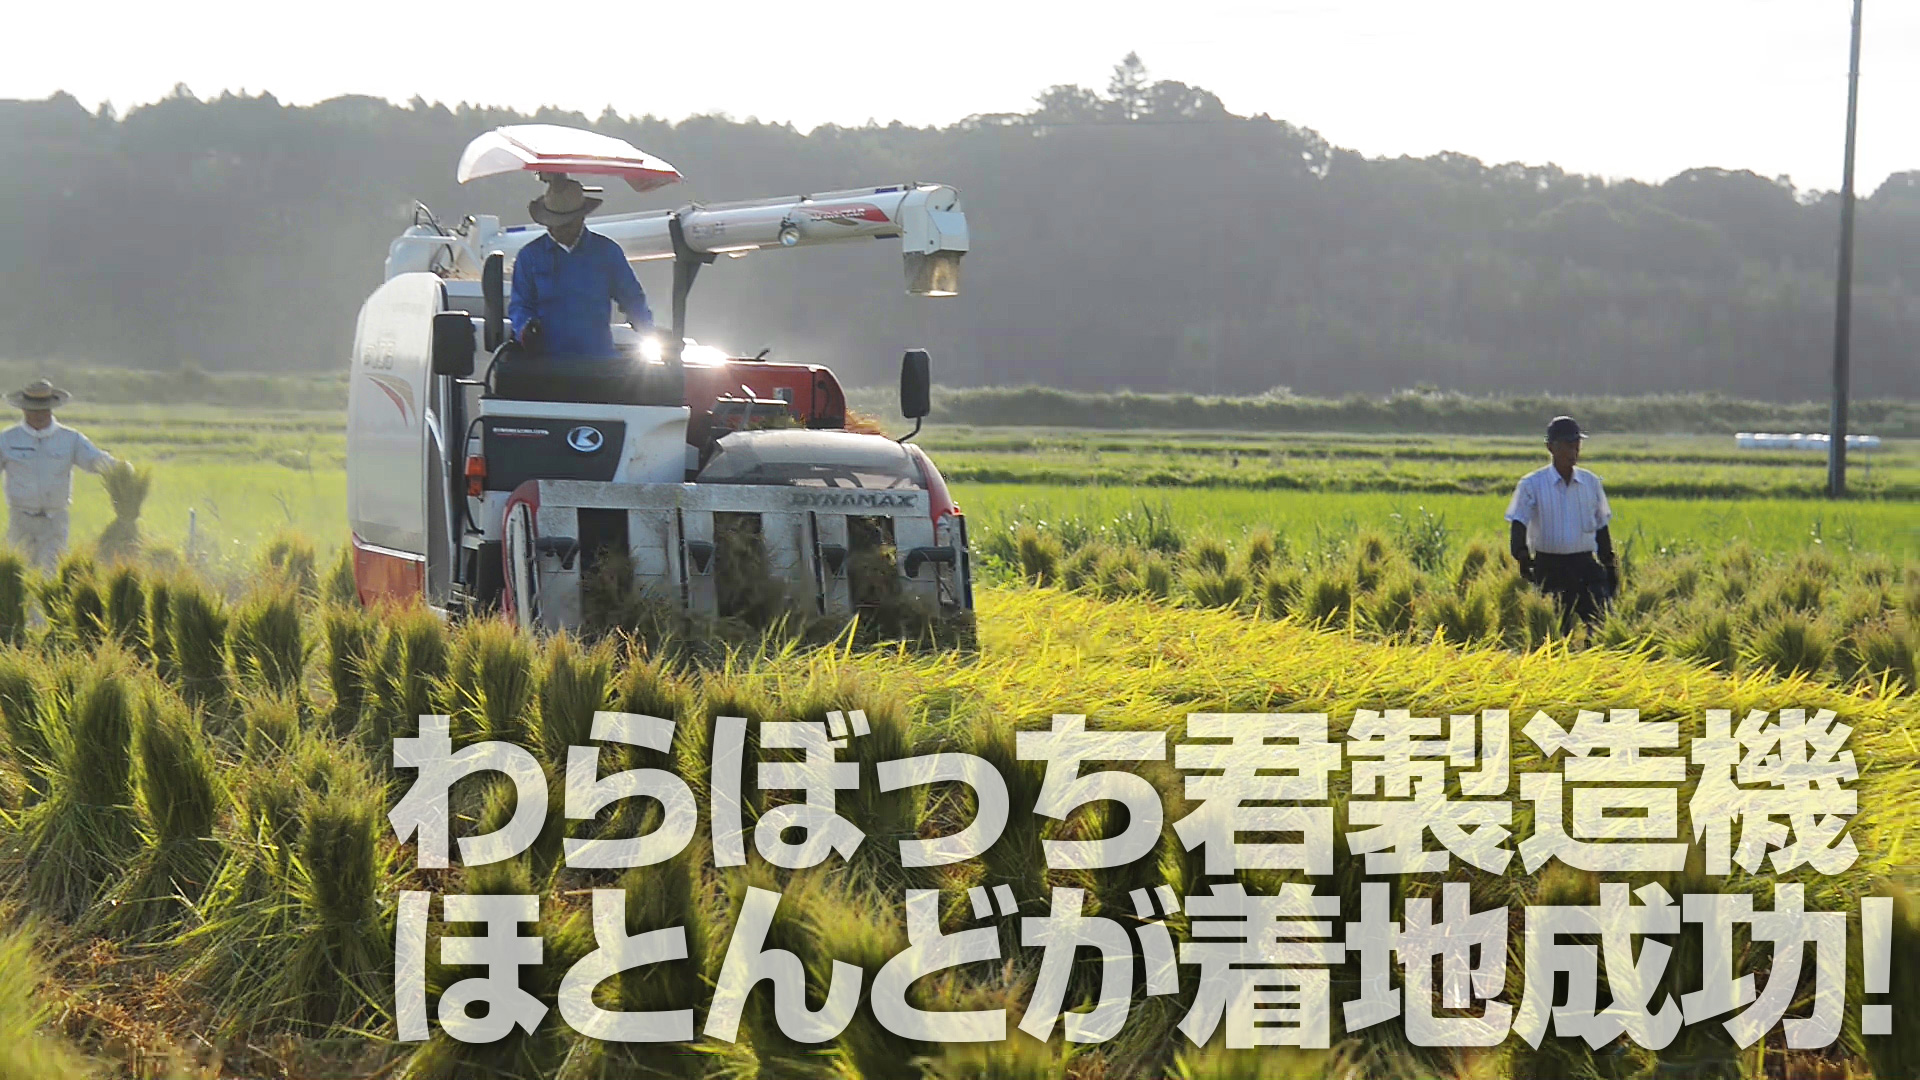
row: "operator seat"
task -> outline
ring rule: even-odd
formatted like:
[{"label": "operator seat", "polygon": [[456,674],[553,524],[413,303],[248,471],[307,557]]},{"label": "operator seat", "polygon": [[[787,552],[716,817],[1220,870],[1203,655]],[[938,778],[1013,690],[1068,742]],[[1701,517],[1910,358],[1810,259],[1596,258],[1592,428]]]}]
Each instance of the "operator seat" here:
[{"label": "operator seat", "polygon": [[568,356],[560,357],[530,353],[510,339],[497,350],[489,370],[484,398],[529,401],[574,402],[621,405],[677,406],[685,403],[684,369],[680,365],[646,361],[630,355],[596,358]]}]

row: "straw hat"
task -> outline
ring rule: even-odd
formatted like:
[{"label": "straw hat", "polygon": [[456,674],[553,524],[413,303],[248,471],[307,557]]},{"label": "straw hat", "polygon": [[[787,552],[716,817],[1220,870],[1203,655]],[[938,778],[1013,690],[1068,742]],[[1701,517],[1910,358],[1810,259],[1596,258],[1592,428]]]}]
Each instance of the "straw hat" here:
[{"label": "straw hat", "polygon": [[588,189],[569,177],[559,176],[549,181],[546,193],[540,198],[530,201],[529,214],[537,224],[551,227],[584,217],[600,206],[603,200],[593,196],[602,190],[598,188]]},{"label": "straw hat", "polygon": [[53,410],[66,403],[72,398],[68,391],[54,387],[49,381],[43,378],[35,381],[20,389],[11,392],[6,395],[6,402],[15,408],[26,410]]}]

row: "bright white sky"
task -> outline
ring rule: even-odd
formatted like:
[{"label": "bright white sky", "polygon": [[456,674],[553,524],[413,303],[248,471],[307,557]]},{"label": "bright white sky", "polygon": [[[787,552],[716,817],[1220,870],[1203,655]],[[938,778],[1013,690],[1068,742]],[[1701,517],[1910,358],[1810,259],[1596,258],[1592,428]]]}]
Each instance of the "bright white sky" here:
[{"label": "bright white sky", "polygon": [[[1153,77],[1181,80],[1216,92],[1232,112],[1282,117],[1371,156],[1459,151],[1490,161],[1554,162],[1571,171],[1659,180],[1691,166],[1716,166],[1790,175],[1801,188],[1838,188],[1843,144],[1850,0],[1164,0],[1066,4],[1015,0],[904,4],[695,3],[587,5],[478,1],[437,6],[354,0],[283,4],[106,0],[80,8],[26,3],[7,18],[14,48],[0,71],[0,97],[37,98],[65,89],[90,106],[109,100],[121,109],[160,97],[181,81],[202,97],[241,88],[300,105],[344,93],[478,103],[680,117],[715,112],[813,127],[824,122],[946,124],[974,112],[1023,111],[1046,85],[1075,82],[1104,91],[1113,63],[1137,49]],[[1857,186],[1865,196],[1892,171],[1920,168],[1920,2],[1865,0]],[[576,35],[555,32],[569,10],[592,13]]]}]

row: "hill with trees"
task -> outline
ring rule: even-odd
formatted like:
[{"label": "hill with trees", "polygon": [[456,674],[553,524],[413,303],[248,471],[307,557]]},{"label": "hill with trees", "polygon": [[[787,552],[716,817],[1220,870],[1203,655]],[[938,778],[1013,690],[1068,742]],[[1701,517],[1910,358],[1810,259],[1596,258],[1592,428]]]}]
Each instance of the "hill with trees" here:
[{"label": "hill with trees", "polygon": [[[1821,397],[1827,389],[1838,198],[1739,170],[1699,167],[1657,184],[1570,174],[1552,165],[1487,164],[1464,154],[1371,159],[1276,117],[1232,115],[1205,89],[1155,79],[1130,55],[1105,91],[1055,85],[1027,113],[979,115],[940,130],[893,125],[812,130],[716,116],[670,121],[346,97],[294,108],[265,95],[197,99],[187,89],[122,116],[88,110],[70,96],[0,103],[0,219],[12,223],[0,256],[0,357],[20,361],[322,373],[344,364],[359,303],[380,280],[387,246],[423,201],[446,219],[482,212],[521,222],[533,179],[454,184],[453,165],[468,139],[496,125],[535,121],[582,125],[627,139],[679,165],[689,182],[643,197],[609,191],[608,212],[920,179],[953,183],[963,194],[974,238],[957,299],[905,297],[897,254],[862,245],[724,261],[704,274],[693,296],[691,335],[739,351],[831,364],[851,383],[887,380],[903,346],[929,347],[942,383],[1251,394],[1282,385],[1310,395],[1376,394],[1421,384],[1472,392],[1619,394],[1721,392],[1782,401]],[[1862,397],[1920,397],[1920,170],[1893,176],[1859,202],[1853,388]],[[668,272],[653,263],[641,278],[663,310]]]}]

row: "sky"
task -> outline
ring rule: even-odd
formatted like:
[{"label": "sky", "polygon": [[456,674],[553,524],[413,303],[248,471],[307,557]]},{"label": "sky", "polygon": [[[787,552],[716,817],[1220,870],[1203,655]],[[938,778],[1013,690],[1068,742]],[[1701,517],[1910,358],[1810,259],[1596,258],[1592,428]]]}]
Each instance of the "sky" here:
[{"label": "sky", "polygon": [[[1802,189],[1837,190],[1842,170],[1851,0],[1316,0],[1059,3],[999,0],[913,5],[749,3],[550,5],[479,0],[447,7],[336,0],[321,5],[107,0],[87,6],[82,25],[61,5],[26,4],[7,19],[17,47],[0,70],[0,98],[42,98],[64,89],[90,107],[109,101],[122,112],[185,84],[201,98],[243,89],[300,105],[347,93],[432,101],[646,114],[675,119],[706,112],[794,123],[946,125],[972,113],[1025,111],[1042,88],[1068,82],[1104,90],[1115,62],[1136,50],[1153,76],[1213,90],[1232,112],[1283,118],[1369,156],[1461,152],[1492,162],[1554,163],[1569,171],[1658,181],[1690,167],[1713,166],[1788,176]],[[1892,172],[1920,168],[1920,0],[1865,0],[1856,188],[1865,196]],[[576,31],[560,29],[570,10],[582,13]]]}]

